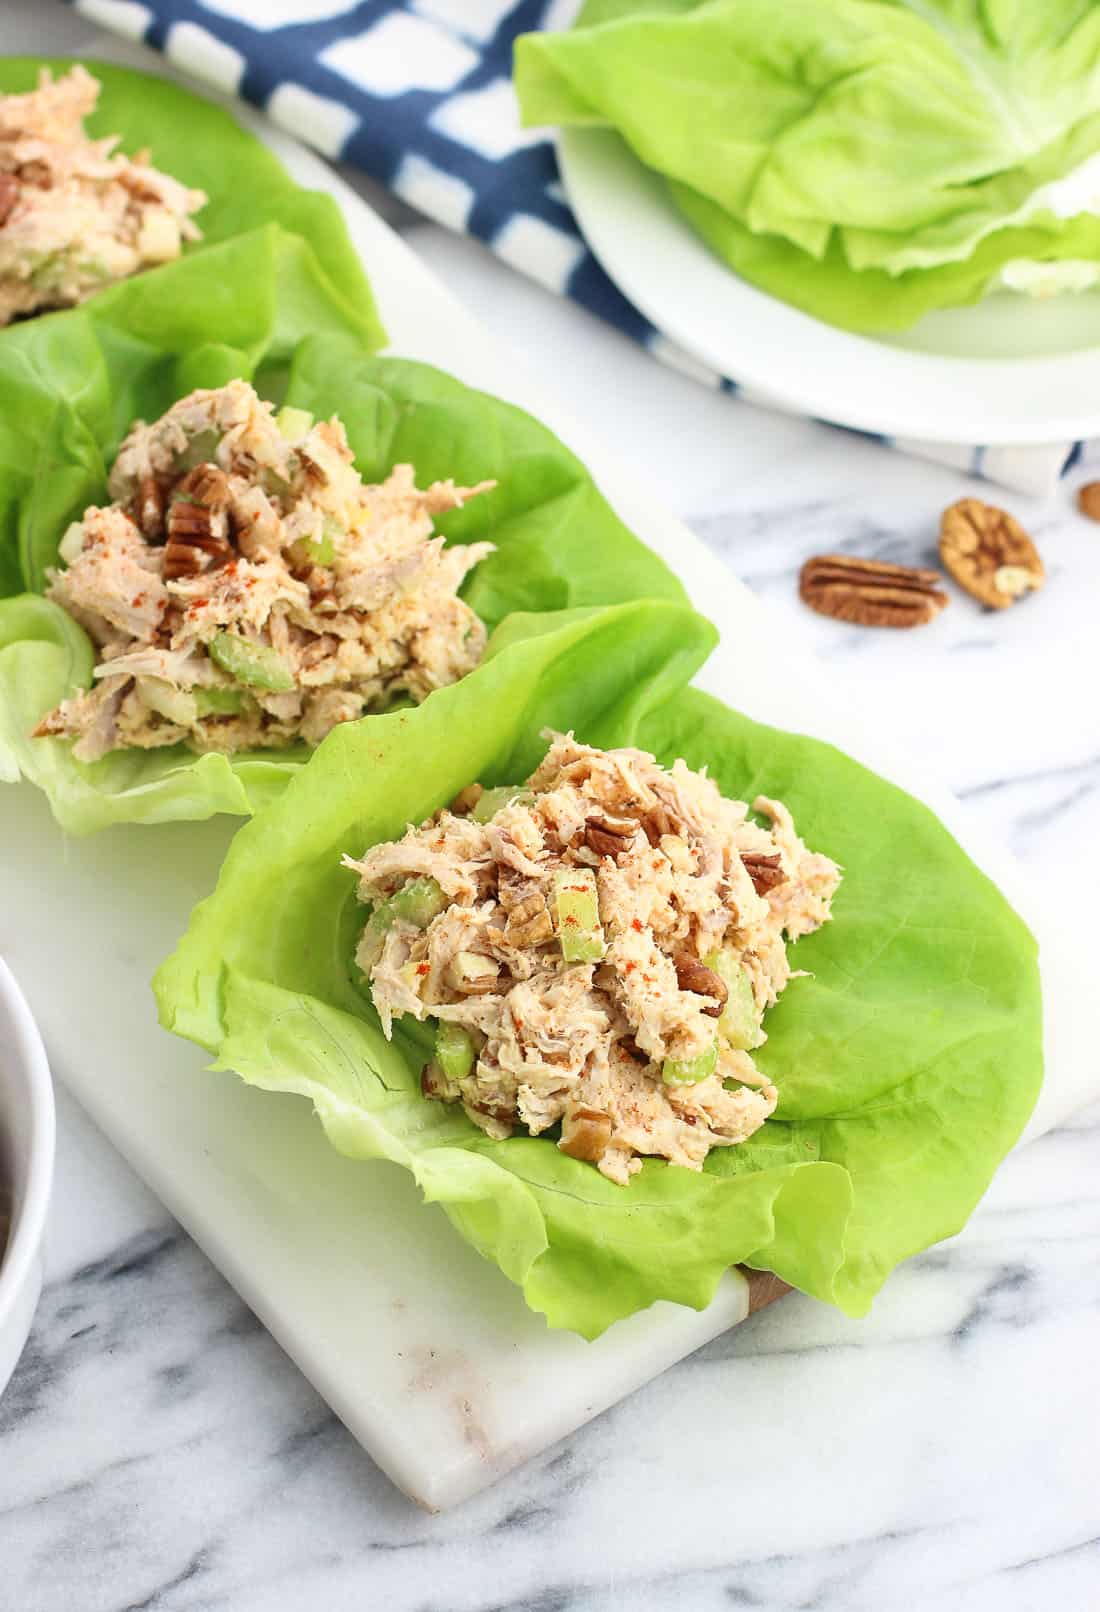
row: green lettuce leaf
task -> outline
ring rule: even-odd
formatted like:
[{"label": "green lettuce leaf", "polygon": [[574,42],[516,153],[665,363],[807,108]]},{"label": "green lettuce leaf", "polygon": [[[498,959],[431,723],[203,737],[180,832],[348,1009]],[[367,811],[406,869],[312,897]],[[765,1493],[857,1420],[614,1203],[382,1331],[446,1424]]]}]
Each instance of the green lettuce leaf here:
[{"label": "green lettuce leaf", "polygon": [[[498,487],[439,520],[449,541],[492,540],[498,548],[468,579],[463,594],[491,629],[511,611],[550,611],[644,597],[684,600],[682,585],[619,521],[580,462],[549,431],[525,413],[420,363],[370,356],[309,291],[308,275],[290,289],[261,274],[250,236],[164,270],[106,293],[89,309],[26,323],[14,342],[0,343],[0,391],[13,405],[0,415],[0,586],[28,592],[0,606],[0,777],[26,776],[46,790],[56,819],[71,833],[87,833],[116,822],[153,822],[252,811],[270,799],[307,760],[307,748],[233,756],[196,756],[182,747],[113,753],[91,765],[74,761],[68,741],[28,737],[41,717],[91,676],[90,645],[74,653],[75,624],[39,595],[67,524],[106,495],[106,471],[118,442],[133,417],[155,418],[186,390],[244,374],[265,394],[345,421],[359,467],[368,480],[382,479],[396,463],[412,462],[421,483],[450,476],[465,484],[495,478]],[[215,274],[227,292],[220,344],[208,343],[200,298],[186,293]],[[308,267],[303,243],[274,229],[261,233],[301,271]],[[102,311],[116,296],[127,303],[125,328],[114,328]],[[286,340],[326,326],[289,349]]]},{"label": "green lettuce leaf", "polygon": [[[713,636],[698,619],[669,604],[645,603],[510,624],[479,671],[417,709],[337,729],[274,805],[236,835],[214,893],[195,910],[188,933],[154,981],[163,1024],[203,1046],[252,1085],[308,1097],[338,1150],[402,1164],[483,1256],[495,1262],[551,1324],[594,1337],[616,1320],[663,1298],[702,1308],[729,1264],[744,1260],[858,1316],[898,1261],[961,1228],[1033,1107],[1041,1079],[1040,1003],[1035,944],[1021,922],[929,810],[826,744],[759,725],[684,685]],[[809,844],[841,860],[846,871],[830,925],[798,943],[794,962],[810,976],[793,980],[767,1024],[770,1039],[757,1056],[781,1092],[778,1115],[742,1147],[715,1151],[700,1174],[650,1160],[625,1189],[560,1153],[548,1137],[490,1141],[457,1111],[422,1099],[418,1079],[431,1039],[424,1027],[400,1025],[387,1043],[352,959],[363,913],[340,855],[398,835],[472,781],[519,781],[542,757],[544,727],[570,728],[594,744],[642,744],[667,765],[678,756],[710,768],[726,795],[751,799],[759,790],[786,800]]]},{"label": "green lettuce leaf", "polygon": [[[841,280],[846,325],[870,329],[896,327],[930,308],[974,300],[1005,263],[1018,256],[1095,257],[1099,232],[1040,209],[1035,193],[1100,150],[1100,11],[1082,0],[846,0],[591,0],[572,32],[524,35],[516,46],[516,83],[525,122],[607,126],[616,129],[645,164],[669,180],[674,198],[716,251],[741,273],[752,263],[757,282],[809,309],[832,319]],[[914,280],[892,299],[886,280],[910,274]],[[850,308],[861,296],[870,306],[866,324]],[[873,305],[883,293],[889,302],[885,315]]]},{"label": "green lettuce leaf", "polygon": [[834,236],[823,256],[817,259],[777,235],[754,234],[744,224],[689,187],[669,181],[670,196],[702,238],[744,280],[815,317],[842,328],[870,335],[906,330],[927,314],[948,307],[974,305],[992,288],[1002,270],[1011,262],[1100,262],[1100,217],[1085,213],[1064,221],[1049,215],[986,237],[969,258],[928,269],[912,269],[896,274],[880,269],[853,270],[845,259],[842,245]]},{"label": "green lettuce leaf", "polygon": [[[330,290],[345,299],[347,314],[372,348],[382,345],[384,337],[369,282],[333,197],[297,186],[271,151],[227,112],[194,93],[157,76],[93,60],[84,63],[102,85],[97,109],[86,125],[93,137],[120,136],[120,148],[129,154],[148,147],[153,164],[190,187],[203,189],[209,200],[196,219],[204,238],[184,247],[189,256],[273,222],[309,242],[330,283]],[[26,92],[36,85],[41,66],[60,76],[75,64],[72,58],[11,57],[0,60],[0,94]],[[9,339],[11,331],[0,332],[0,343]],[[157,268],[142,276],[163,274]]]}]

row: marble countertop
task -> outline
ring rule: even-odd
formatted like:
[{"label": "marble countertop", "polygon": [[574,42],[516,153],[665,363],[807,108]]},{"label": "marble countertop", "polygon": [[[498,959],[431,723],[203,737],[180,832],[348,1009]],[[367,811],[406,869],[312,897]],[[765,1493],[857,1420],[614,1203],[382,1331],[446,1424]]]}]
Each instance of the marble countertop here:
[{"label": "marble countertop", "polygon": [[[1009,1160],[964,1235],[903,1267],[862,1323],[793,1296],[709,1346],[484,1495],[442,1518],[419,1514],[378,1472],[229,1287],[62,1091],[46,1288],[27,1352],[0,1407],[0,1612],[291,1612],[379,1607],[396,1612],[663,1612],[675,1600],[691,1612],[736,1608],[962,1612],[1084,1612],[1100,1603],[1100,1105]],[[626,461],[643,465],[666,499],[776,610],[779,630],[813,647],[855,700],[922,755],[1077,917],[1081,891],[1100,891],[1100,631],[1100,528],[1075,515],[1069,486],[1043,506],[1005,498],[1039,541],[1050,575],[1045,591],[1003,617],[986,616],[959,595],[935,625],[911,634],[868,633],[814,617],[797,602],[796,571],[807,554],[837,549],[916,563],[932,552],[939,510],[977,485],[848,436],[713,396],[459,240],[391,205],[386,212],[458,293]],[[42,0],[0,0],[2,50],[81,50],[92,36],[88,21]]]}]

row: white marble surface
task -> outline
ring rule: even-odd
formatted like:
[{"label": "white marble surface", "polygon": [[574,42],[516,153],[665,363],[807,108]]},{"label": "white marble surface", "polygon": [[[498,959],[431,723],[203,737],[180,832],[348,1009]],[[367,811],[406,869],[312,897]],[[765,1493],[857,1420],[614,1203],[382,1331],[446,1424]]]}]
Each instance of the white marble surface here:
[{"label": "white marble surface", "polygon": [[[0,1407],[0,1612],[172,1612],[379,1608],[401,1612],[641,1612],[730,1608],[964,1612],[1087,1612],[1100,1603],[1100,1107],[1009,1160],[963,1237],[913,1262],[889,1283],[871,1319],[857,1324],[793,1297],[702,1351],[486,1495],[439,1519],[416,1513],[377,1472],[234,1295],[63,1093],[46,1291],[27,1355]],[[1073,514],[1068,490],[1043,509],[1011,501],[1038,538],[1051,573],[1046,591],[1003,619],[983,616],[959,595],[935,626],[907,636],[865,634],[808,615],[796,600],[793,575],[806,554],[835,548],[914,561],[931,549],[939,509],[968,487],[960,479],[839,435],[714,398],[436,228],[413,224],[408,234],[456,290],[620,453],[658,479],[663,496],[777,609],[781,629],[814,647],[860,703],[927,755],[972,808],[1070,907],[1100,889],[1100,632],[1100,530]],[[88,25],[44,0],[0,0],[0,49],[83,49]]]}]

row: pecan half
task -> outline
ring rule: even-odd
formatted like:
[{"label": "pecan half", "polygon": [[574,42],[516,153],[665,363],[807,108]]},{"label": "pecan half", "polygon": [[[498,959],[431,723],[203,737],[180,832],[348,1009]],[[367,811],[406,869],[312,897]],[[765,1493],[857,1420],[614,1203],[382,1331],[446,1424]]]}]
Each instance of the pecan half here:
[{"label": "pecan half", "polygon": [[1094,481],[1083,485],[1077,491],[1077,503],[1079,511],[1088,518],[1100,522],[1100,481]]},{"label": "pecan half", "polygon": [[137,493],[137,522],[146,539],[155,540],[162,538],[164,534],[165,496],[163,488],[153,475],[148,475],[141,478]]},{"label": "pecan half", "polygon": [[1005,511],[970,497],[947,507],[941,518],[939,549],[943,564],[957,583],[974,598],[991,609],[1005,609],[1027,593],[1041,587],[1045,579],[1043,563],[1033,542],[1014,517]]},{"label": "pecan half", "polygon": [[608,1113],[580,1105],[567,1109],[562,1121],[561,1138],[558,1144],[559,1150],[571,1157],[586,1162],[596,1163],[602,1157],[610,1141],[612,1125]]},{"label": "pecan half", "polygon": [[800,595],[804,602],[820,614],[856,624],[879,627],[906,628],[928,623],[950,602],[940,586],[942,580],[937,571],[839,555],[822,555],[806,560],[800,574]]},{"label": "pecan half", "polygon": [[170,580],[217,569],[230,561],[234,552],[225,535],[225,513],[200,504],[179,499],[170,505],[167,516],[168,537],[164,553],[164,578]]},{"label": "pecan half", "polygon": [[786,881],[787,876],[781,866],[781,858],[780,854],[743,853],[741,859],[757,894],[762,896],[770,889]]},{"label": "pecan half", "polygon": [[715,972],[708,968],[696,957],[689,953],[683,952],[676,955],[673,960],[678,985],[681,990],[693,992],[706,997],[714,999],[712,1005],[702,1008],[704,1013],[713,1017],[720,1017],[728,996],[728,986]]},{"label": "pecan half", "polygon": [[20,182],[12,173],[2,173],[0,177],[0,227],[6,222],[12,211],[18,198],[20,190]]},{"label": "pecan half", "polygon": [[633,819],[616,817],[606,814],[602,816],[591,816],[586,821],[584,832],[584,843],[599,856],[617,857],[627,846],[635,834],[636,824]]}]

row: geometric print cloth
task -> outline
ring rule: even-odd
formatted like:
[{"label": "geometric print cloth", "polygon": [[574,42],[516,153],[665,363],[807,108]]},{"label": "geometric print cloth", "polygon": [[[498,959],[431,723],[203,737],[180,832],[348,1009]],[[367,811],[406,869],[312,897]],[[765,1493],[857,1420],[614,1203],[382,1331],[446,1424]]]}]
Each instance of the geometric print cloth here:
[{"label": "geometric print cloth", "polygon": [[[509,264],[593,312],[705,384],[737,395],[737,378],[720,376],[673,346],[619,291],[585,245],[561,187],[553,146],[543,132],[520,129],[511,80],[513,42],[521,32],[568,25],[580,0],[250,0],[74,0],[77,11],[123,36],[160,49],[175,67],[222,92],[249,100],[285,129],[328,157],[352,163],[422,213],[451,229],[473,235]],[[886,444],[1031,494],[1048,493],[1066,469],[1100,449],[1076,442],[985,449],[878,438]]]}]

